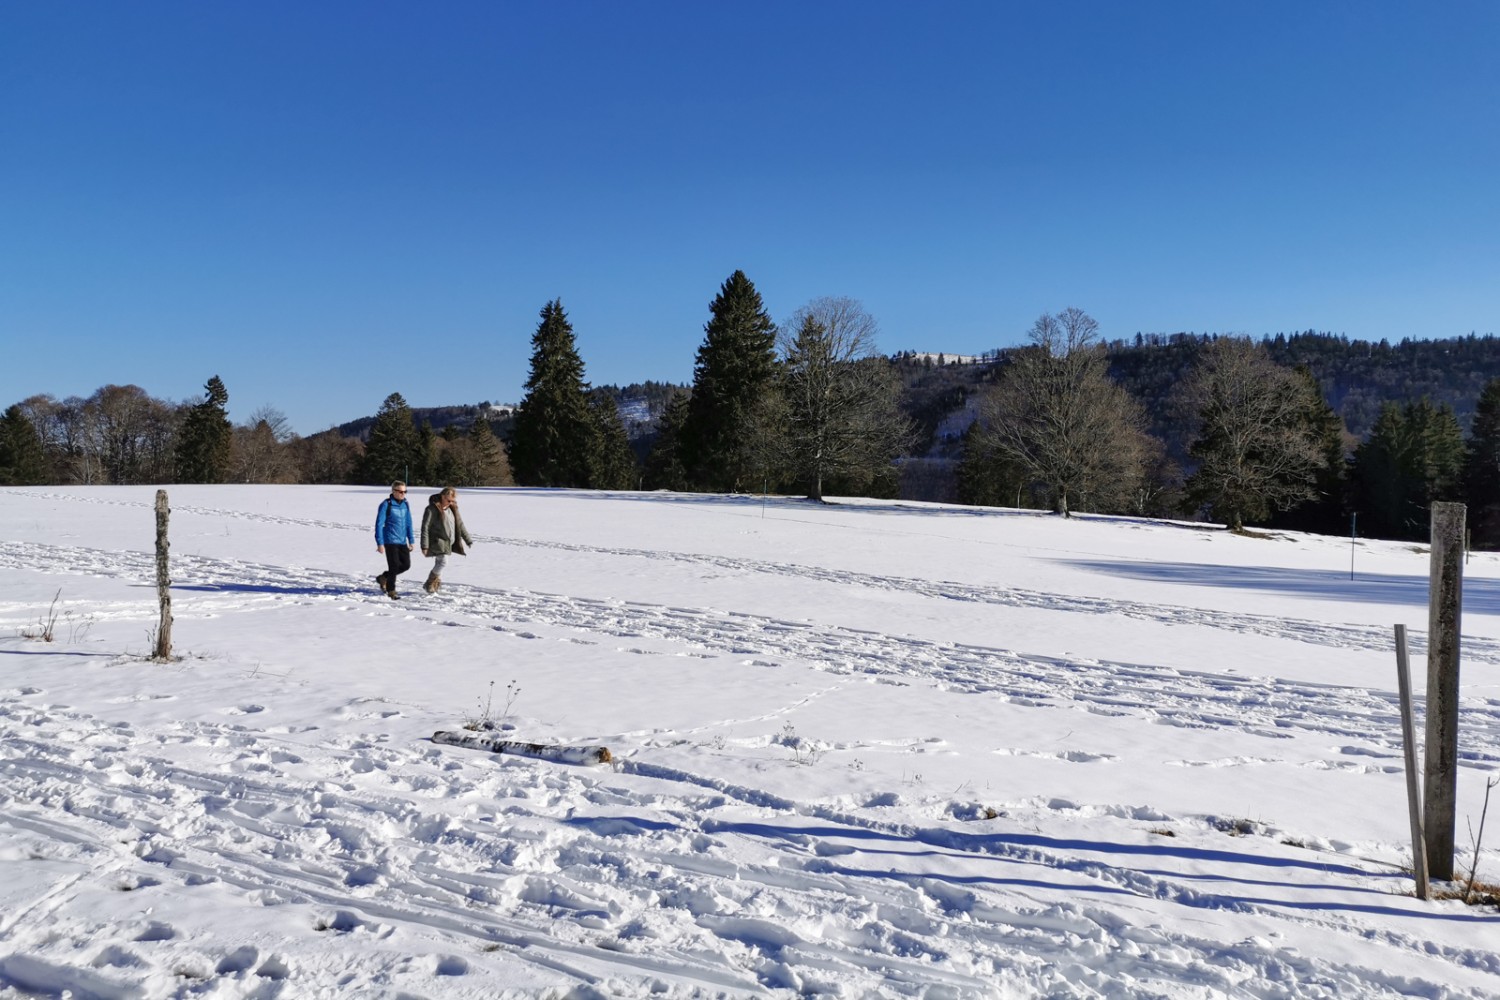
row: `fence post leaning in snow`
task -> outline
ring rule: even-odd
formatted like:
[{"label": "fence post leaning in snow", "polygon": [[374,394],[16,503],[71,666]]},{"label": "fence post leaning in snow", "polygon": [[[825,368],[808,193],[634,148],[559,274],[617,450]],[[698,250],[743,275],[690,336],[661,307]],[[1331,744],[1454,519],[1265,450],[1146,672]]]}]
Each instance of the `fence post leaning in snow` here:
[{"label": "fence post leaning in snow", "polygon": [[1436,879],[1452,880],[1455,843],[1460,641],[1463,563],[1466,506],[1458,503],[1434,503],[1431,508],[1431,537],[1428,662],[1423,824],[1427,847],[1429,876]]},{"label": "fence post leaning in snow", "polygon": [[172,621],[168,551],[169,547],[168,534],[169,507],[166,490],[158,490],[156,494],[156,575],[160,614],[153,659],[165,662],[171,659],[171,627]]},{"label": "fence post leaning in snow", "polygon": [[1397,660],[1398,684],[1410,821],[1413,846],[1413,868],[1417,898],[1426,901],[1429,897],[1427,858],[1422,822],[1422,805],[1420,779],[1417,769],[1416,741],[1410,680],[1407,636],[1405,624],[1394,625]]}]

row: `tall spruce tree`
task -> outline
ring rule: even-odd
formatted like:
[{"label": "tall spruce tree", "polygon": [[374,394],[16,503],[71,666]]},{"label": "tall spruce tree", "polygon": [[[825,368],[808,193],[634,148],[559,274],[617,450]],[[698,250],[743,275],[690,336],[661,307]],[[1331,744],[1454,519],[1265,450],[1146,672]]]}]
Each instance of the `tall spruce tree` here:
[{"label": "tall spruce tree", "polygon": [[1385,404],[1368,438],[1355,452],[1350,472],[1351,506],[1359,515],[1363,533],[1377,537],[1418,540],[1427,537],[1430,521],[1429,507],[1433,502],[1458,500],[1461,495],[1465,452],[1461,427],[1451,408],[1424,399],[1401,406]]},{"label": "tall spruce tree", "polygon": [[47,462],[41,440],[35,427],[19,405],[11,405],[0,418],[0,485],[40,485],[47,481]]},{"label": "tall spruce tree", "polygon": [[765,309],[760,294],[742,271],[736,270],[723,284],[711,307],[711,314],[696,360],[693,388],[679,436],[679,456],[690,488],[712,492],[733,492],[755,487],[765,468],[763,411],[776,371],[775,350],[776,328]]},{"label": "tall spruce tree", "polygon": [[592,484],[599,435],[597,419],[590,407],[583,363],[576,348],[574,332],[559,299],[546,304],[540,312],[540,322],[532,340],[533,348],[529,378],[525,384],[525,395],[516,412],[510,452],[511,465],[517,483],[526,486],[589,488]]},{"label": "tall spruce tree", "polygon": [[680,439],[682,427],[687,415],[690,392],[679,390],[672,395],[660,418],[655,442],[646,460],[644,472],[644,485],[646,489],[680,491],[687,488],[687,476],[681,460]]},{"label": "tall spruce tree", "polygon": [[597,437],[590,485],[597,489],[626,490],[638,486],[635,458],[615,401],[608,393],[596,392],[590,396],[590,407],[595,420]]},{"label": "tall spruce tree", "polygon": [[1500,379],[1493,379],[1486,384],[1477,402],[1466,455],[1465,472],[1465,498],[1469,508],[1468,518],[1475,546],[1489,549],[1500,547]]},{"label": "tall spruce tree", "polygon": [[183,483],[218,483],[223,481],[230,466],[233,429],[227,414],[228,392],[218,375],[214,375],[205,385],[205,398],[188,409],[179,434],[175,454],[175,479]]},{"label": "tall spruce tree", "polygon": [[414,422],[412,411],[400,393],[394,391],[381,404],[370,432],[359,471],[360,482],[375,485],[388,484],[396,480],[410,480],[419,476],[427,459],[422,449],[422,441]]},{"label": "tall spruce tree", "polygon": [[472,486],[509,486],[514,484],[511,468],[503,445],[494,434],[488,420],[481,416],[476,419],[469,432],[467,438],[472,465]]}]

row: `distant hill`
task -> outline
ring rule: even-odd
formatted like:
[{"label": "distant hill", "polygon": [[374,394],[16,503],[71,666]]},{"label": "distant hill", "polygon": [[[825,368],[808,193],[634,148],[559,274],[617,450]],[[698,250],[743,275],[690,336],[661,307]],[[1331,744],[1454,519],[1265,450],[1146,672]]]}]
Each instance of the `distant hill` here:
[{"label": "distant hill", "polygon": [[[1403,403],[1424,398],[1452,408],[1467,434],[1477,400],[1487,382],[1500,376],[1500,338],[1490,335],[1426,340],[1405,338],[1397,344],[1352,340],[1340,335],[1311,331],[1263,339],[1275,361],[1288,367],[1306,366],[1320,385],[1330,406],[1344,419],[1347,430],[1358,439],[1367,436],[1384,403]],[[1209,334],[1142,335],[1134,344],[1116,341],[1110,345],[1111,373],[1146,405],[1156,424],[1170,423],[1167,406],[1172,390],[1191,367],[1203,345],[1216,338]]]},{"label": "distant hill", "polygon": [[[419,427],[425,423],[438,433],[453,424],[458,430],[466,432],[481,415],[487,419],[496,433],[500,433],[503,427],[508,425],[514,413],[514,406],[506,404],[495,404],[485,401],[481,403],[422,408],[412,407],[414,423]],[[338,425],[335,429],[340,436],[366,439],[376,418],[372,415],[363,417]]]}]

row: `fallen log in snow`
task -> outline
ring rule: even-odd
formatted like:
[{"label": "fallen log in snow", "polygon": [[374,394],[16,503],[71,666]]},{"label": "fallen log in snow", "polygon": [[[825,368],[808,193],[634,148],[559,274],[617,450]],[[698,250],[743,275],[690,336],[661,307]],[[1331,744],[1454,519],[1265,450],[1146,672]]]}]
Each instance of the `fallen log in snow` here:
[{"label": "fallen log in snow", "polygon": [[599,746],[588,747],[531,743],[471,732],[437,731],[432,738],[433,742],[498,753],[506,753],[527,756],[569,764],[597,764],[612,763],[613,756],[607,747]]}]

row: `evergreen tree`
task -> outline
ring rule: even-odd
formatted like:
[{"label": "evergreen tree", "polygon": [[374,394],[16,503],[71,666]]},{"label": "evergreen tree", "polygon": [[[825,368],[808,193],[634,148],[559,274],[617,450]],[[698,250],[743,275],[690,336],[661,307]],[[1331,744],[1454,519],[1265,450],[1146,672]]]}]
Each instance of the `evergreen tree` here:
[{"label": "evergreen tree", "polygon": [[1465,475],[1465,497],[1469,507],[1468,518],[1475,546],[1485,548],[1500,548],[1500,377],[1487,383],[1477,403],[1466,456]]},{"label": "evergreen tree", "polygon": [[591,486],[599,435],[597,419],[590,408],[583,364],[576,347],[574,333],[559,300],[553,300],[541,309],[540,322],[534,335],[530,375],[525,385],[525,395],[515,414],[510,459],[515,479],[520,485],[586,488]]},{"label": "evergreen tree", "polygon": [[412,482],[440,485],[441,481],[436,477],[438,451],[437,438],[429,421],[424,420],[417,432],[416,441],[416,453],[412,461],[409,476]]},{"label": "evergreen tree", "polygon": [[680,444],[681,429],[687,415],[690,392],[680,390],[670,399],[660,419],[656,441],[646,460],[644,474],[645,489],[682,491],[687,488],[686,471],[681,461]]},{"label": "evergreen tree", "polygon": [[1367,440],[1357,448],[1351,461],[1349,476],[1349,504],[1358,519],[1363,534],[1374,537],[1394,538],[1409,537],[1408,519],[1420,510],[1412,475],[1411,444],[1400,407],[1393,403],[1383,405]]},{"label": "evergreen tree", "polygon": [[962,504],[977,506],[1023,507],[1027,498],[1029,481],[1026,470],[998,445],[995,436],[987,432],[981,422],[976,421],[964,434],[962,458],[957,468],[957,501]]},{"label": "evergreen tree", "polygon": [[227,414],[228,393],[221,379],[215,374],[205,385],[205,399],[188,409],[180,431],[175,452],[175,481],[186,483],[222,483],[230,466],[233,429]]},{"label": "evergreen tree", "polygon": [[631,490],[637,486],[637,471],[634,456],[616,404],[608,393],[596,393],[590,396],[590,405],[596,427],[596,440],[590,484],[594,489]]},{"label": "evergreen tree", "polygon": [[473,463],[472,486],[507,486],[514,485],[511,469],[503,445],[494,434],[488,421],[482,416],[476,419],[469,432],[467,442]]},{"label": "evergreen tree", "polygon": [[1457,500],[1461,496],[1465,453],[1462,431],[1452,410],[1446,405],[1436,406],[1425,398],[1400,408],[1393,404],[1384,405],[1368,440],[1356,450],[1350,474],[1352,507],[1361,517],[1360,524],[1366,534],[1378,537],[1418,540],[1427,537],[1430,523],[1429,507],[1433,502]]},{"label": "evergreen tree", "polygon": [[47,463],[41,440],[34,426],[19,405],[11,405],[0,418],[0,485],[38,485],[46,483],[48,478]]},{"label": "evergreen tree", "polygon": [[359,469],[359,482],[374,485],[385,485],[397,480],[407,481],[417,478],[427,457],[422,452],[422,441],[414,423],[412,411],[400,393],[395,391],[385,399],[378,410],[366,444],[364,456]]},{"label": "evergreen tree", "polygon": [[763,411],[775,372],[775,328],[764,307],[758,291],[742,271],[736,270],[723,284],[711,307],[711,315],[696,359],[693,389],[679,437],[679,455],[690,488],[713,492],[732,492],[757,486],[765,468],[762,445],[764,436]]}]

